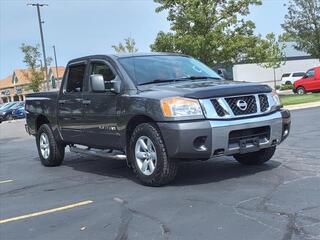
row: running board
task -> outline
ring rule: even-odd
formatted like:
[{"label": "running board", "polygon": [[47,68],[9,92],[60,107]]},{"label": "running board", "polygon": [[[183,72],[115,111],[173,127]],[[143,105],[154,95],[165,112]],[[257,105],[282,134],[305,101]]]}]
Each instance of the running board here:
[{"label": "running board", "polygon": [[106,150],[94,149],[94,150],[90,148],[81,148],[74,146],[69,146],[71,152],[82,154],[99,157],[106,158],[108,158],[118,160],[125,160],[126,158],[126,156],[123,152],[115,150],[108,152]]}]

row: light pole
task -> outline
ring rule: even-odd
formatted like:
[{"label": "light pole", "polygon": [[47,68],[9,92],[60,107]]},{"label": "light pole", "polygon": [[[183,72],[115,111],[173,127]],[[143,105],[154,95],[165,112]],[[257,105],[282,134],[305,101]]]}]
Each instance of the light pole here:
[{"label": "light pole", "polygon": [[26,4],[29,6],[33,6],[37,7],[37,11],[39,24],[41,40],[43,53],[44,66],[45,70],[45,78],[48,92],[50,89],[48,74],[47,63],[46,58],[45,47],[43,34],[42,23],[40,11],[40,7],[47,6],[49,5],[47,4],[42,4],[37,3],[33,4]]},{"label": "light pole", "polygon": [[55,45],[52,46],[54,51],[54,56],[56,69],[56,73],[57,83],[59,79],[58,70],[57,59],[56,54],[56,50]]}]

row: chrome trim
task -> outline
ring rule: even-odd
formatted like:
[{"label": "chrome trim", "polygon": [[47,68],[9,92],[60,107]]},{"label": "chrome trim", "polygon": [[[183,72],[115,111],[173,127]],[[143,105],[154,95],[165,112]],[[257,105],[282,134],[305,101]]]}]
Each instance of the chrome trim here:
[{"label": "chrome trim", "polygon": [[[209,119],[231,119],[235,118],[239,119],[246,117],[252,117],[270,113],[276,110],[278,106],[274,99],[272,95],[272,93],[261,93],[257,94],[250,94],[231,96],[217,98],[201,99],[199,100],[201,107],[202,105],[203,112],[206,118]],[[228,103],[226,102],[226,98],[244,97],[247,96],[254,96],[255,98],[257,108],[257,112],[256,113],[240,115],[235,115],[232,110]],[[262,112],[261,111],[259,96],[259,95],[263,95],[263,94],[267,96],[267,100],[269,104],[269,106],[266,111]],[[218,116],[218,115],[211,101],[212,99],[216,99],[220,105],[224,110],[225,114],[225,116]]]},{"label": "chrome trim", "polygon": [[36,100],[50,100],[50,98],[46,97],[26,97],[25,101]]}]

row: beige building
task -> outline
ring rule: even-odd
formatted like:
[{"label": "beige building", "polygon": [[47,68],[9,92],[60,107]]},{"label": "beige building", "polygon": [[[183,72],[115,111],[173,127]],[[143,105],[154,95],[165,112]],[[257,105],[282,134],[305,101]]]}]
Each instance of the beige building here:
[{"label": "beige building", "polygon": [[[15,69],[12,74],[4,79],[0,80],[0,103],[4,102],[21,101],[25,100],[25,95],[32,92],[29,87],[30,82],[31,84],[30,74],[29,70],[23,69]],[[50,87],[51,90],[55,90],[59,88],[61,83],[62,78],[66,67],[61,66],[57,69],[54,67],[50,67],[48,77],[49,75]],[[46,83],[44,82],[41,87],[41,89],[46,90]]]}]

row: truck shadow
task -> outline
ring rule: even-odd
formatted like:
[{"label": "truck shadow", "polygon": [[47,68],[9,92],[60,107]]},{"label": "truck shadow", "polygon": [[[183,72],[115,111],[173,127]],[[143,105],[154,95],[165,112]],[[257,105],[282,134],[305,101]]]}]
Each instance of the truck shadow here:
[{"label": "truck shadow", "polygon": [[246,166],[242,165],[237,162],[231,157],[222,157],[216,159],[203,162],[199,161],[193,162],[183,162],[180,164],[178,173],[175,181],[171,184],[176,186],[191,185],[197,185],[228,180],[228,179],[239,178],[251,175],[257,174],[257,173],[271,170],[280,166],[282,164],[279,162],[271,159],[268,163],[258,166]]},{"label": "truck shadow", "polygon": [[[266,164],[258,166],[242,166],[231,157],[222,157],[214,160],[204,161],[180,162],[178,173],[174,182],[173,182],[167,186],[199,185],[203,184],[223,181],[234,178],[239,178],[250,175],[253,175],[260,172],[271,170],[280,166],[282,164],[275,160],[271,160]],[[83,156],[72,154],[68,154],[67,158],[63,165],[70,167],[77,171],[100,175],[112,178],[121,178],[128,179],[136,183],[138,183],[131,170],[127,166],[125,161],[105,159],[95,157]]]}]

